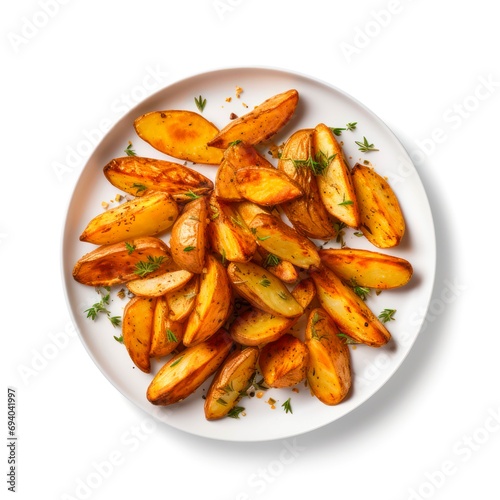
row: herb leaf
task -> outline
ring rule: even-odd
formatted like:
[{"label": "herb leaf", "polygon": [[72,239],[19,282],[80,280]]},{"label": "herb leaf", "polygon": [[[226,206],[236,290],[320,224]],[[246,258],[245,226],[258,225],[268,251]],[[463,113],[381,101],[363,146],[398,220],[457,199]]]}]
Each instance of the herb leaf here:
[{"label": "herb leaf", "polygon": [[197,98],[195,97],[194,99],[196,106],[200,112],[203,112],[205,108],[207,101],[201,95]]},{"label": "herb leaf", "polygon": [[140,261],[136,264],[134,273],[142,277],[146,276],[146,275],[155,271],[159,268],[163,261],[165,257],[163,256],[158,256],[158,257],[147,255],[147,261]]},{"label": "herb leaf", "polygon": [[363,137],[363,142],[357,141],[354,142],[359,146],[358,149],[363,152],[376,151],[380,151],[374,147],[374,144],[370,144],[366,137]]},{"label": "herb leaf", "polygon": [[129,141],[129,143],[127,147],[126,147],[124,151],[127,155],[128,156],[137,156],[135,150],[133,150],[132,142]]},{"label": "herb leaf", "polygon": [[394,316],[396,312],[396,309],[389,309],[385,308],[379,315],[378,318],[380,319],[385,323],[392,320],[395,320]]},{"label": "herb leaf", "polygon": [[291,405],[291,398],[288,398],[281,406],[283,407],[285,412],[288,413],[292,413],[293,415],[293,411]]}]

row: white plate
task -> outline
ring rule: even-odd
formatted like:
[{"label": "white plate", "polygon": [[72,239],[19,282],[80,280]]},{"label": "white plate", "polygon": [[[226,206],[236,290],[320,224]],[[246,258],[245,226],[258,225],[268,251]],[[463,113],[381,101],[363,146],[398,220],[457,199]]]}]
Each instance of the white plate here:
[{"label": "white plate", "polygon": [[[347,94],[328,84],[297,73],[264,68],[233,68],[218,70],[184,79],[152,95],[117,122],[97,147],[81,173],[69,205],[64,232],[62,253],[64,280],[69,307],[83,343],[93,360],[108,380],[125,396],[148,413],[172,427],[200,436],[229,441],[260,441],[292,437],[331,423],[358,407],[381,388],[394,374],[409,352],[420,331],[431,296],[435,272],[435,238],[433,220],[426,195],[418,175],[406,151],[388,127],[368,109]],[[358,345],[351,350],[354,376],[353,390],[345,401],[334,407],[323,405],[302,384],[298,393],[288,389],[268,390],[263,398],[243,398],[239,405],[246,407],[246,415],[237,419],[227,418],[213,422],[206,421],[203,412],[203,396],[207,383],[183,402],[170,407],[161,408],[150,405],[145,396],[147,386],[162,363],[154,362],[152,374],[145,374],[134,368],[124,346],[115,341],[114,336],[120,334],[104,316],[94,322],[87,318],[83,311],[99,300],[95,290],[75,282],[72,277],[72,269],[77,260],[95,246],[79,241],[79,236],[90,219],[102,211],[101,201],[113,200],[118,191],[105,178],[102,172],[104,165],[114,157],[122,156],[129,140],[139,156],[168,158],[136,137],[132,120],[145,112],[163,109],[186,109],[196,111],[194,97],[201,95],[208,100],[203,115],[221,128],[228,122],[230,113],[242,115],[249,109],[271,96],[293,87],[299,91],[300,101],[296,113],[286,128],[274,141],[278,144],[294,130],[324,122],[329,126],[342,127],[349,122],[357,122],[356,130],[343,132],[340,138],[350,162],[369,160],[377,172],[387,177],[400,201],[407,223],[407,232],[401,245],[386,252],[409,260],[415,270],[410,285],[369,297],[368,304],[377,315],[385,308],[396,309],[395,320],[387,324],[394,338],[388,345],[378,349]],[[364,239],[356,237],[350,229],[345,238],[348,246],[377,250]],[[362,141],[364,136],[380,150],[376,152],[361,153],[354,141]],[[124,304],[113,291],[111,308],[114,314],[122,314]],[[197,165],[203,174],[213,178],[217,168]],[[290,397],[293,413],[286,413],[280,405]],[[278,401],[274,410],[266,402],[270,396]],[[245,89],[240,98],[235,97],[235,86]]]}]

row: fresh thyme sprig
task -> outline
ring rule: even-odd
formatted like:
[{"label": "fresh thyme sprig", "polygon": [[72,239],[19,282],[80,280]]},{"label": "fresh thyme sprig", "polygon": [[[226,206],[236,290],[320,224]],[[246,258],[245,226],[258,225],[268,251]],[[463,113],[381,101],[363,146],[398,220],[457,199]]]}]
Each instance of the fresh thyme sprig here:
[{"label": "fresh thyme sprig", "polygon": [[385,308],[379,315],[378,318],[384,323],[389,322],[387,321],[395,320],[394,316],[396,312],[396,309],[389,309]]},{"label": "fresh thyme sprig", "polygon": [[292,413],[293,415],[293,412],[291,404],[291,398],[288,398],[281,406],[283,407],[285,412],[288,413]]},{"label": "fresh thyme sprig", "polygon": [[349,124],[348,122],[344,128],[340,128],[330,127],[330,129],[334,135],[339,136],[342,134],[342,131],[351,131],[356,129],[357,122],[350,122]]},{"label": "fresh thyme sprig", "polygon": [[197,98],[194,98],[196,106],[201,113],[204,111],[207,101],[208,100],[204,99],[201,95]]},{"label": "fresh thyme sprig", "polygon": [[378,151],[380,150],[376,148],[375,149],[374,144],[370,144],[366,137],[363,137],[363,142],[357,141],[354,142],[358,145],[358,149],[363,152]]},{"label": "fresh thyme sprig", "polygon": [[129,141],[129,143],[127,147],[126,147],[124,151],[127,155],[128,156],[137,156],[135,151],[133,148],[132,142]]},{"label": "fresh thyme sprig", "polygon": [[136,264],[134,273],[142,277],[155,271],[160,267],[165,257],[163,256],[153,256],[147,255],[147,261],[140,261]]}]

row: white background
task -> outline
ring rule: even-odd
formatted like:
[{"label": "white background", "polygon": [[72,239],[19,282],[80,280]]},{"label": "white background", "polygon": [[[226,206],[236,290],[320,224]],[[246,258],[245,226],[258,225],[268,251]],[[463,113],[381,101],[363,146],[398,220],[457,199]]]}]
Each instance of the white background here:
[{"label": "white background", "polygon": [[[1,97],[2,164],[1,168],[0,231],[2,338],[8,340],[2,351],[4,435],[7,431],[7,385],[17,389],[17,497],[24,499],[117,498],[121,497],[163,498],[180,489],[183,498],[232,499],[298,498],[316,492],[341,499],[499,498],[498,465],[500,461],[500,338],[496,288],[499,275],[494,242],[497,222],[498,117],[500,113],[499,20],[486,0],[470,3],[392,0],[346,2],[310,0],[304,2],[251,0],[137,1],[23,1],[6,3],[1,21],[2,92]],[[360,100],[388,124],[410,152],[427,192],[436,225],[437,275],[425,329],[397,374],[363,406],[331,425],[294,439],[256,443],[227,443],[193,436],[154,421],[126,400],[100,373],[72,330],[60,274],[60,246],[66,207],[86,158],[62,172],[58,166],[103,123],[114,122],[132,105],[149,70],[161,76],[157,89],[183,77],[219,67],[256,65],[295,70],[329,82]],[[2,488],[6,492],[8,447],[3,447]]]}]

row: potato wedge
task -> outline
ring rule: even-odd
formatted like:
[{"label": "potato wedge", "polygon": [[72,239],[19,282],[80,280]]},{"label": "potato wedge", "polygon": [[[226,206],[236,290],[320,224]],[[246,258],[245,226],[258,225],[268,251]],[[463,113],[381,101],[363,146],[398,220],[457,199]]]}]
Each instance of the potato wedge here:
[{"label": "potato wedge", "polygon": [[252,347],[247,347],[242,350],[238,350],[229,355],[223,363],[216,374],[211,384],[206,397],[204,405],[205,418],[208,420],[215,420],[225,417],[234,407],[240,398],[243,392],[250,386],[252,379],[257,367],[257,361],[259,356],[259,352],[258,348]]},{"label": "potato wedge", "polygon": [[208,206],[206,197],[200,197],[186,204],[182,213],[174,223],[171,231],[170,246],[173,259],[179,267],[193,273],[200,274],[204,267],[207,242],[207,227],[209,222],[208,213]]},{"label": "potato wedge", "polygon": [[291,387],[303,381],[306,377],[309,355],[308,349],[300,339],[289,334],[285,334],[277,340],[269,343],[262,347],[259,358],[258,363],[260,370],[266,384],[270,387],[278,388]]},{"label": "potato wedge", "polygon": [[287,318],[293,318],[299,316],[303,313],[303,308],[295,299],[288,289],[279,279],[262,267],[252,262],[245,263],[230,263],[227,269],[227,273],[231,282],[241,296],[242,296],[255,307],[269,313]]},{"label": "potato wedge", "polygon": [[104,175],[112,185],[134,196],[143,196],[149,190],[167,192],[176,202],[184,203],[192,200],[194,195],[201,196],[211,193],[213,189],[213,182],[202,174],[181,164],[163,160],[132,156],[120,157],[110,161],[104,168]]},{"label": "potato wedge", "polygon": [[177,269],[168,271],[160,275],[151,277],[133,280],[126,283],[128,290],[137,296],[148,297],[158,297],[181,288],[189,282],[193,275],[194,274],[183,269]]},{"label": "potato wedge", "polygon": [[309,361],[307,369],[307,381],[312,393],[322,402],[327,405],[336,405],[345,399],[352,385],[350,354],[349,348],[345,342],[338,337],[339,330],[326,312],[321,307],[312,310],[309,316],[305,334],[305,344],[309,353]]},{"label": "potato wedge", "polygon": [[379,248],[390,248],[399,245],[405,233],[405,221],[397,197],[387,181],[372,168],[358,163],[353,167],[352,177],[360,209],[360,228],[366,238],[375,246]]},{"label": "potato wedge", "polygon": [[218,199],[228,202],[235,202],[244,200],[236,185],[236,181],[235,172],[232,166],[225,160],[223,160],[216,172],[214,192]]},{"label": "potato wedge", "polygon": [[143,237],[124,242],[101,246],[86,254],[78,260],[73,269],[73,278],[80,283],[91,286],[111,286],[137,279],[139,271],[146,265],[152,270],[149,276],[156,276],[165,272],[173,262],[168,246],[161,240],[155,237]]},{"label": "potato wedge", "polygon": [[147,398],[152,404],[165,406],[179,402],[190,395],[217,370],[229,353],[233,344],[232,339],[226,331],[221,329],[207,340],[196,345],[188,347],[165,363],[152,380],[147,390]]},{"label": "potato wedge", "polygon": [[149,355],[151,358],[156,357],[156,358],[163,357],[173,352],[182,341],[183,331],[183,327],[181,323],[172,320],[169,313],[168,302],[164,296],[160,296],[156,300],[154,311],[151,343]]},{"label": "potato wedge", "polygon": [[379,347],[386,344],[390,340],[391,336],[384,324],[377,318],[364,301],[331,270],[326,267],[322,268],[311,273],[312,278],[316,286],[318,299],[321,305],[343,333],[351,337],[357,342],[369,345],[373,347]]},{"label": "potato wedge", "polygon": [[239,215],[237,211],[229,204],[217,199],[216,195],[212,194],[209,201],[210,222],[207,229],[208,241],[212,250],[222,256],[223,260],[238,262],[247,262],[252,258],[257,248],[257,244],[253,235]]},{"label": "potato wedge", "polygon": [[230,314],[232,303],[232,291],[225,267],[219,262],[215,256],[211,254],[207,254],[206,259],[206,272],[201,274],[200,288],[196,298],[194,307],[186,322],[183,342],[185,346],[191,346],[197,344],[206,340],[218,331],[224,324]]},{"label": "potato wedge", "polygon": [[169,309],[169,314],[172,321],[183,322],[187,319],[193,308],[195,303],[195,299],[199,291],[199,281],[200,283],[199,275],[194,275],[183,287],[174,291],[165,294]]},{"label": "potato wedge", "polygon": [[259,246],[258,246],[254,255],[252,261],[265,268],[284,283],[295,283],[299,278],[299,273],[293,264],[288,261],[283,260]]},{"label": "potato wedge", "polygon": [[334,271],[336,275],[348,282],[364,287],[379,289],[388,289],[400,287],[406,285],[409,281],[413,273],[412,265],[405,259],[386,254],[361,249],[345,248],[340,248],[320,249],[319,253],[322,263]]},{"label": "potato wedge", "polygon": [[299,95],[296,89],[291,89],[273,96],[257,106],[248,113],[230,122],[212,139],[208,141],[208,145],[217,148],[225,149],[234,141],[241,140],[249,144],[254,145],[268,139],[279,131],[292,117],[298,104]]},{"label": "potato wedge", "polygon": [[174,224],[179,212],[177,204],[169,194],[164,192],[151,192],[146,195],[124,203],[99,214],[90,221],[80,236],[80,240],[98,245],[111,244],[144,236],[154,236],[167,230]]},{"label": "potato wedge", "polygon": [[312,267],[316,267],[320,265],[320,258],[315,245],[307,238],[301,235],[293,228],[289,226],[279,218],[271,215],[261,213],[255,216],[249,226],[256,238],[259,245],[269,252],[303,269],[308,269]]},{"label": "potato wedge", "polygon": [[359,209],[349,167],[346,163],[342,149],[329,127],[322,123],[315,126],[313,137],[313,142],[315,157],[318,161],[326,167],[321,175],[316,176],[321,199],[327,211],[333,216],[350,227],[358,227],[360,223],[360,218]]},{"label": "potato wedge", "polygon": [[236,171],[235,176],[237,188],[245,200],[247,200],[263,206],[272,206],[292,200],[303,195],[303,190],[296,182],[291,179],[283,172],[274,168],[250,167],[243,167]]},{"label": "potato wedge", "polygon": [[153,326],[153,322],[156,299],[139,297],[134,297],[126,304],[123,315],[122,330],[123,342],[135,366],[145,373],[149,373],[151,369],[150,360],[150,352]]},{"label": "potato wedge", "polygon": [[218,165],[222,160],[223,153],[220,149],[208,146],[207,143],[220,132],[216,126],[201,115],[195,112],[184,110],[165,110],[147,113],[135,119],[134,127],[138,136],[159,151],[175,158],[203,164]]},{"label": "potato wedge", "polygon": [[278,169],[284,172],[300,186],[303,191],[303,196],[284,203],[280,206],[293,226],[300,234],[313,239],[329,240],[335,238],[336,234],[334,226],[335,221],[326,209],[324,203],[322,202],[315,173],[308,163],[309,159],[314,159],[313,142],[314,129],[300,129],[291,135],[284,145],[282,153],[278,163]]},{"label": "potato wedge", "polygon": [[250,225],[255,216],[259,214],[271,214],[271,210],[249,201],[241,201],[243,202],[234,203],[233,205],[238,213],[248,228]]},{"label": "potato wedge", "polygon": [[[276,340],[289,330],[299,321],[301,316],[293,318],[287,318],[271,314],[255,307],[252,307],[239,314],[232,323],[229,331],[234,341],[247,346],[259,346]],[[316,289],[311,279],[307,278],[297,284],[291,293],[294,298],[305,311],[316,295]]]}]

